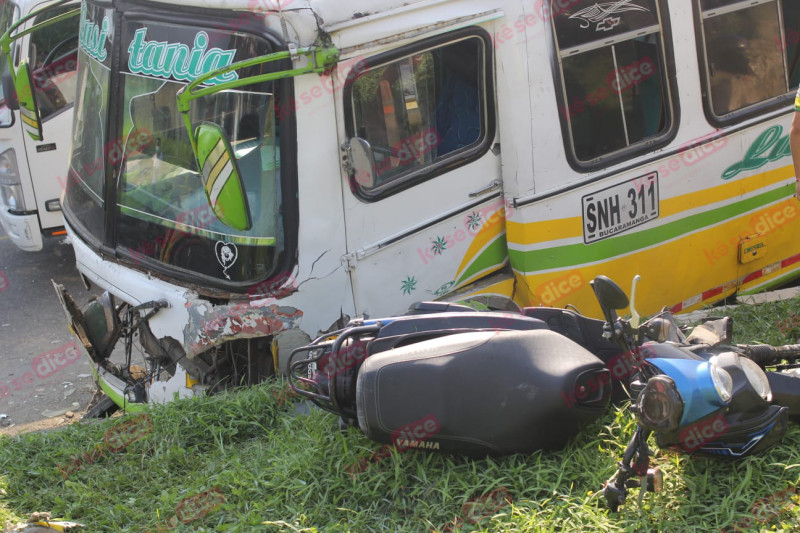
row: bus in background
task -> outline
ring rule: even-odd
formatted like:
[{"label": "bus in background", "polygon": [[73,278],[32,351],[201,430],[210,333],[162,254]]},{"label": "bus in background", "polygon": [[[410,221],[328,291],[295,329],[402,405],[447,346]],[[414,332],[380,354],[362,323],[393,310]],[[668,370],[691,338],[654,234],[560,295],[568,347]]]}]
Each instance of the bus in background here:
[{"label": "bus in background", "polygon": [[[64,189],[68,155],[71,142],[72,110],[76,87],[78,32],[78,15],[74,14],[8,43],[15,71],[24,62],[29,63],[42,131],[41,135],[31,134],[26,127],[23,112],[18,105],[7,54],[0,54],[3,82],[0,88],[0,202],[0,223],[12,242],[22,250],[37,251],[42,249],[45,236],[66,236],[59,197]],[[74,10],[74,7],[64,6],[48,9],[49,2],[19,0],[0,3],[0,32],[5,33],[13,23],[36,12],[16,33],[23,32],[30,27]]]}]

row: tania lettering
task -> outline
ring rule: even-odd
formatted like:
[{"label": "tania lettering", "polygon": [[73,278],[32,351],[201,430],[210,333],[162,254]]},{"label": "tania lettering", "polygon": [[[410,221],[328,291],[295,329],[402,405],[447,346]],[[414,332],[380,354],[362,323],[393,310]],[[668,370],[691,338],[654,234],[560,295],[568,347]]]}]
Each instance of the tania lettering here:
[{"label": "tania lettering", "polygon": [[[145,27],[136,31],[128,49],[129,54],[128,67],[131,73],[140,73],[163,78],[190,81],[204,74],[231,64],[237,49],[224,50],[217,48],[208,48],[209,38],[207,32],[201,31],[195,35],[193,46],[190,50],[186,44],[163,41],[144,41],[149,28]],[[227,72],[206,81],[205,84],[214,85],[238,79],[238,72]]]},{"label": "tania lettering", "polygon": [[111,23],[109,18],[105,17],[99,25],[93,22],[86,17],[86,4],[84,3],[81,8],[81,21],[79,33],[79,43],[81,48],[90,56],[102,62],[107,58],[107,53],[105,49],[105,45]]}]

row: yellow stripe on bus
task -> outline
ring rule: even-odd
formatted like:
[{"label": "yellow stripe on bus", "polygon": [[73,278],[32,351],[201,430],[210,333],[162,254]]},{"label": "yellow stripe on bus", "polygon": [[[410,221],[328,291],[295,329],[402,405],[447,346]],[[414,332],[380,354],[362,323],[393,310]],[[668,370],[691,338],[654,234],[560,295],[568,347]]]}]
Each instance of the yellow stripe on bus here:
[{"label": "yellow stripe on bus", "polygon": [[[666,217],[703,206],[734,198],[786,180],[793,176],[793,167],[788,166],[755,175],[747,178],[725,183],[721,185],[661,201],[660,208],[660,217]],[[659,185],[663,189],[664,185]]]},{"label": "yellow stripe on bus", "polygon": [[[683,311],[699,308],[705,303],[721,299],[739,289],[744,290],[764,283],[797,269],[797,264],[771,271],[738,287],[726,284],[800,252],[800,241],[794,237],[800,233],[800,204],[795,198],[788,198],[716,225],[628,254],[615,257],[599,263],[572,265],[556,271],[525,274],[515,271],[519,281],[515,301],[522,306],[540,304],[561,307],[569,303],[577,306],[583,313],[599,317],[599,308],[587,282],[600,274],[612,277],[627,293],[634,275],[639,274],[643,276],[637,295],[637,307],[640,314],[653,314],[663,306],[672,306],[722,285],[723,290],[706,301],[700,300],[685,307]],[[744,264],[739,261],[739,238],[756,234],[766,236],[767,250],[763,256]],[[682,280],[680,284],[667,285],[659,281],[668,278]],[[765,173],[761,178],[776,179],[777,173]],[[531,293],[525,297],[520,285],[526,285]]]},{"label": "yellow stripe on bus", "polygon": [[490,215],[470,244],[456,272],[454,279],[458,279],[471,262],[478,254],[482,250],[497,236],[502,233],[505,228],[504,208],[502,207]]},{"label": "yellow stripe on bus", "polygon": [[[791,178],[794,173],[792,165],[731,182],[725,182],[720,185],[660,201],[660,217],[666,217],[740,196]],[[563,239],[583,237],[582,217],[565,218],[525,223],[511,221],[507,223],[508,242],[521,245],[526,245]],[[669,187],[668,179],[659,184],[660,194]]]}]

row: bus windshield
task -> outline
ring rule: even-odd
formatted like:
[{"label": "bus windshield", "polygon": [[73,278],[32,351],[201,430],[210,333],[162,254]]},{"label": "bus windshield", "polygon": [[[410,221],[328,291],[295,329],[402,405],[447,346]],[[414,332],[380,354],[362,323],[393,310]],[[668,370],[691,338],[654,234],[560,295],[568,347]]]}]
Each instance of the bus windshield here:
[{"label": "bus windshield", "polygon": [[[100,36],[81,43],[71,173],[75,187],[68,187],[66,213],[75,215],[81,230],[129,255],[137,263],[154,261],[181,271],[217,280],[221,284],[252,282],[271,274],[283,246],[283,223],[281,217],[281,193],[280,120],[276,113],[276,84],[266,82],[214,93],[193,102],[190,116],[193,128],[206,121],[222,126],[237,159],[253,223],[249,231],[232,230],[217,218],[207,198],[182,115],[177,108],[176,93],[193,78],[242,59],[272,53],[272,45],[262,38],[242,33],[177,24],[123,19],[121,35],[114,35],[111,12],[84,2],[81,34]],[[210,85],[257,74],[269,67],[256,66],[208,80]],[[122,56],[119,72],[110,71],[111,48],[120,46]],[[108,92],[111,86],[119,86],[118,94]],[[104,226],[114,219],[113,232]]]},{"label": "bus windshield", "polygon": [[253,218],[253,227],[247,231],[233,230],[218,220],[210,208],[181,115],[176,108],[176,93],[184,84],[130,75],[125,76],[125,97],[126,121],[123,144],[126,148],[120,183],[120,209],[128,216],[219,240],[245,243],[273,245],[275,241],[277,218],[276,176],[280,166],[275,128],[273,95],[269,93],[225,91],[195,102],[192,109],[193,125],[206,121],[225,126],[245,183],[245,189]]}]

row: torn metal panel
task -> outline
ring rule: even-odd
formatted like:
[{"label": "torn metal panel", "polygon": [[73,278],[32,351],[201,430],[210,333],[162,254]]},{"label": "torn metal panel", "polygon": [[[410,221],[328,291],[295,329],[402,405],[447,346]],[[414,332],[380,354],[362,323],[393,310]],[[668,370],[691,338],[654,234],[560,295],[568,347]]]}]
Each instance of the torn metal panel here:
[{"label": "torn metal panel", "polygon": [[214,306],[207,301],[188,302],[186,307],[189,313],[189,321],[184,330],[184,345],[187,351],[187,357],[192,358],[201,353],[230,340],[258,337],[273,335],[281,331],[298,327],[303,315],[302,311],[293,307],[274,305],[255,307],[248,303]]}]

